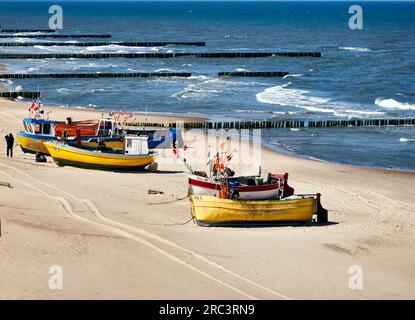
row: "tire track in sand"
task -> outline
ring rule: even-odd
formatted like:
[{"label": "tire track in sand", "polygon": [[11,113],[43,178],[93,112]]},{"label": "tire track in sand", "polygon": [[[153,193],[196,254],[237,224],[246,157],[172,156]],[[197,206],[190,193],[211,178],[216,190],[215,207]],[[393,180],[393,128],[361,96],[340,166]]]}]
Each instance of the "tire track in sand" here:
[{"label": "tire track in sand", "polygon": [[137,227],[133,227],[113,220],[106,217],[102,214],[92,201],[88,199],[81,199],[70,193],[55,186],[38,179],[32,177],[23,171],[11,166],[0,164],[0,166],[6,167],[26,176],[32,180],[53,189],[66,195],[74,200],[84,203],[95,217],[107,224],[100,223],[81,216],[74,213],[70,204],[65,198],[51,196],[46,192],[24,181],[11,176],[3,171],[3,173],[15,180],[39,192],[49,198],[58,201],[70,216],[78,220],[95,226],[102,229],[125,237],[140,243],[177,263],[182,265],[199,274],[249,299],[258,299],[258,298],[235,287],[219,279],[192,265],[143,238],[132,233],[136,233],[164,244],[181,251],[211,266],[253,286],[281,299],[289,300],[289,297],[273,290],[242,276],[207,258],[200,254],[194,252],[158,235]]}]

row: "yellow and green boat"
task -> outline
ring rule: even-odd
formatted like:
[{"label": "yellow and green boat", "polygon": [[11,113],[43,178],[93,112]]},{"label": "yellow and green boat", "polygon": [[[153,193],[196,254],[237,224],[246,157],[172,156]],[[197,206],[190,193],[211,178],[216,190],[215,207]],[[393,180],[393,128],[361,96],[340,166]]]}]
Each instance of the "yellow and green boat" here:
[{"label": "yellow and green boat", "polygon": [[268,224],[291,223],[302,223],[312,221],[314,215],[317,215],[317,223],[322,223],[327,222],[327,211],[320,205],[320,194],[314,195],[299,195],[281,199],[271,200],[249,200],[225,199],[213,196],[197,195],[191,195],[192,214],[197,223],[202,226],[223,226]]},{"label": "yellow and green boat", "polygon": [[59,166],[71,166],[94,169],[107,170],[117,170],[133,171],[142,170],[148,165],[154,162],[156,156],[154,152],[148,152],[147,137],[133,136],[125,136],[125,148],[121,153],[114,150],[102,149],[104,150],[94,150],[76,147],[70,145],[55,141],[44,142],[45,147],[47,148],[48,152]]}]

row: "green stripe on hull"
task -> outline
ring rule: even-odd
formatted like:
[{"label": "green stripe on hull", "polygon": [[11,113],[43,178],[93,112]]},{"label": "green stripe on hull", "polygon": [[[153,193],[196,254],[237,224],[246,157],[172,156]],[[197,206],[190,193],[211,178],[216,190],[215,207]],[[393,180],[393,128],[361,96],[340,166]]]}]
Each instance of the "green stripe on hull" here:
[{"label": "green stripe on hull", "polygon": [[70,166],[87,169],[101,170],[112,171],[144,171],[146,166],[150,164],[151,163],[141,166],[120,166],[102,165],[98,165],[88,164],[80,162],[70,161],[57,158],[54,158],[54,161],[60,166]]}]

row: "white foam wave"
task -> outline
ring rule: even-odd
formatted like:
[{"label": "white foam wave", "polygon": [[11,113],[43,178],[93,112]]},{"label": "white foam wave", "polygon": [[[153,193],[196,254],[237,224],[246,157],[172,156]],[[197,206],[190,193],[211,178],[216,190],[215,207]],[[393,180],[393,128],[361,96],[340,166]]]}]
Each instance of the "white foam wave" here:
[{"label": "white foam wave", "polygon": [[282,78],[295,77],[300,77],[304,75],[305,74],[289,74],[287,75],[286,75]]},{"label": "white foam wave", "polygon": [[32,40],[29,38],[14,38],[14,41],[20,43],[29,42]]},{"label": "white foam wave", "polygon": [[57,52],[61,51],[61,47],[55,46],[47,46],[37,45],[32,48],[35,48],[41,50],[43,50],[53,52]]},{"label": "white foam wave", "polygon": [[185,87],[185,89],[172,95],[175,98],[181,100],[185,99],[198,100],[208,99],[218,95],[220,93],[234,90],[238,90],[242,87],[252,86],[259,84],[256,82],[241,82],[225,80],[221,78],[217,77],[211,78],[203,76],[197,76],[200,78],[197,80],[204,80],[203,82],[193,83]]},{"label": "white foam wave", "polygon": [[415,138],[408,138],[402,137],[398,140],[401,142],[415,142]]},{"label": "white foam wave", "polygon": [[148,48],[142,47],[135,47],[125,46],[114,44],[109,44],[111,45],[94,46],[86,47],[85,50],[88,51],[93,52],[112,51],[125,51],[129,49],[132,50],[145,50]]},{"label": "white foam wave", "polygon": [[360,52],[371,52],[372,50],[368,48],[360,47],[339,47],[340,50],[344,50]]},{"label": "white foam wave", "polygon": [[375,115],[373,116],[378,116],[385,115],[385,112],[375,111],[356,110],[354,109],[347,109],[345,110],[337,111],[333,114],[340,117],[347,117],[352,118],[350,117],[368,116]]},{"label": "white foam wave", "polygon": [[59,88],[55,90],[61,93],[77,92],[79,91],[77,90],[75,90],[67,88]]},{"label": "white foam wave", "polygon": [[382,98],[378,98],[375,100],[375,104],[381,107],[389,109],[408,110],[415,110],[415,105],[413,104],[406,103],[400,102],[394,99],[390,98],[386,99]]},{"label": "white foam wave", "polygon": [[175,72],[175,70],[167,68],[162,68],[155,70],[155,72]]},{"label": "white foam wave", "polygon": [[316,97],[308,95],[310,91],[299,89],[287,88],[293,83],[289,82],[289,83],[265,89],[263,92],[257,94],[256,97],[257,101],[268,104],[274,104],[282,106],[290,106],[305,109],[312,112],[330,113],[334,113],[336,111],[334,109],[321,106],[332,106],[332,103],[330,103],[330,99],[320,97]]},{"label": "white foam wave", "polygon": [[19,92],[23,90],[22,86],[21,85],[17,85],[19,86],[16,86],[15,91]]},{"label": "white foam wave", "polygon": [[203,75],[200,75],[196,76],[191,76],[184,79],[193,80],[200,80],[205,81],[211,79],[210,77]]},{"label": "white foam wave", "polygon": [[251,72],[251,70],[243,68],[237,68],[233,71],[236,72]]}]

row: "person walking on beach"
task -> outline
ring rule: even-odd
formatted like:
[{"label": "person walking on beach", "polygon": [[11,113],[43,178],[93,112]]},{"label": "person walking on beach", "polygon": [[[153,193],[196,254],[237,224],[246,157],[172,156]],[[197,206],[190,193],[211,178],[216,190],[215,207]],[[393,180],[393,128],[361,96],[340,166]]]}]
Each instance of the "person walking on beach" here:
[{"label": "person walking on beach", "polygon": [[7,157],[9,157],[9,155],[12,159],[13,155],[14,138],[12,134],[13,133],[8,133],[10,134],[5,136],[7,147]]}]

